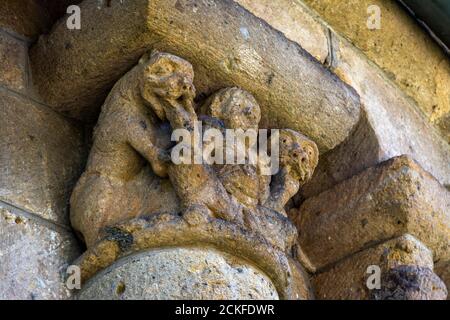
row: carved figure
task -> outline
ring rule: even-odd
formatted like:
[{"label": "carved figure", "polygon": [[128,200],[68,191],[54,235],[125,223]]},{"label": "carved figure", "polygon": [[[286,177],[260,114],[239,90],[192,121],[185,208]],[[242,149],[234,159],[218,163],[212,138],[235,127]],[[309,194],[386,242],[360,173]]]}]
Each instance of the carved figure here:
[{"label": "carved figure", "polygon": [[[201,109],[203,115],[199,118],[202,120],[204,129],[215,128],[221,130],[225,136],[225,129],[241,129],[244,131],[251,129],[257,131],[259,126],[261,115],[260,107],[254,97],[246,91],[235,87],[233,88],[226,88],[221,90],[208,99]],[[215,171],[228,193],[232,194],[243,206],[256,208],[256,205],[264,203],[268,196],[269,190],[270,176],[260,174],[260,166],[250,165],[251,164],[238,165],[226,164],[224,165],[214,165]]]},{"label": "carved figure", "polygon": [[[266,236],[271,243],[282,250],[288,250],[296,241],[296,229],[289,223],[284,210],[284,205],[312,175],[318,160],[318,151],[315,143],[297,132],[290,130],[280,130],[280,162],[281,170],[270,186],[271,178],[260,173],[259,166],[245,165],[216,164],[211,166],[204,164],[171,165],[168,172],[175,189],[182,202],[184,216],[201,212],[230,221],[241,224],[248,229]],[[218,129],[225,136],[225,129],[257,130],[260,119],[260,108],[253,96],[244,90],[237,88],[226,88],[213,95],[204,105],[201,109],[203,114],[200,118],[204,132],[211,128]],[[194,126],[190,123],[187,127]]]},{"label": "carved figure", "polygon": [[269,242],[285,251],[295,242],[295,228],[288,222],[284,209],[286,203],[311,176],[317,163],[318,152],[315,143],[293,130],[280,130],[280,172],[273,177],[262,175],[258,165],[241,165],[175,164],[170,161],[169,150],[173,145],[170,140],[171,130],[179,129],[196,130],[194,122],[200,119],[203,123],[203,129],[216,128],[224,134],[226,129],[258,129],[261,113],[259,105],[251,94],[239,88],[226,88],[213,95],[201,108],[202,115],[198,118],[194,108],[193,68],[188,62],[178,57],[165,53],[156,52],[143,57],[138,65],[123,77],[113,88],[104,105],[94,133],[94,141],[85,171],[76,186],[71,198],[71,220],[73,226],[85,240],[89,248],[97,241],[100,230],[139,216],[160,213],[180,213],[184,216],[203,214],[208,217],[221,219],[232,222],[271,238]]},{"label": "carved figure", "polygon": [[[164,120],[173,114],[166,114],[163,110],[189,110],[193,113],[191,102],[195,94],[193,83],[193,67],[186,61],[170,54],[155,52],[151,56],[145,55],[136,66],[118,81],[104,103],[94,134],[93,144],[85,171],[75,187],[71,199],[71,221],[74,228],[89,246],[96,240],[99,229],[127,218],[131,218],[145,213],[177,210],[178,201],[168,182],[155,178],[154,174],[163,177],[167,176],[167,166],[170,160],[167,150],[171,145],[170,136],[171,132],[170,127]],[[151,165],[151,171],[147,164]]]}]

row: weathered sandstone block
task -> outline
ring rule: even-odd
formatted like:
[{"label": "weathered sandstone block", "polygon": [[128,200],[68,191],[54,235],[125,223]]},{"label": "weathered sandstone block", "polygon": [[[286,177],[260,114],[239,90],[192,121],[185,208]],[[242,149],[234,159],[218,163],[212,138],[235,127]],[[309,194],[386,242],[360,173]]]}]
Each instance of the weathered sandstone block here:
[{"label": "weathered sandstone block", "polygon": [[292,258],[289,258],[289,263],[290,269],[292,273],[293,283],[293,287],[292,298],[295,300],[314,300],[314,295],[312,286],[309,278],[310,276],[299,262]]},{"label": "weathered sandstone block", "polygon": [[166,299],[203,300],[207,299],[220,300],[250,299],[267,300],[278,299],[277,291],[269,278],[262,272],[247,262],[227,254],[206,248],[168,248],[148,251],[132,255],[119,260],[98,274],[87,282],[78,296],[79,299],[85,299],[130,300],[134,299],[143,300]]},{"label": "weathered sandstone block", "polygon": [[[257,1],[237,0],[241,5],[282,32],[290,39],[298,43],[332,70],[343,80],[355,88],[361,97],[366,112],[361,118],[359,123],[345,143],[323,156],[312,182],[303,188],[302,196],[306,198],[318,194],[364,169],[395,156],[408,153],[444,184],[450,184],[450,171],[447,165],[450,154],[449,146],[445,142],[446,136],[445,132],[450,132],[450,118],[444,114],[438,115],[450,102],[448,97],[449,81],[448,61],[439,62],[436,55],[430,65],[436,65],[428,70],[422,70],[424,65],[419,66],[422,71],[427,74],[422,80],[430,78],[426,85],[427,95],[435,93],[428,90],[434,86],[439,101],[437,105],[445,107],[434,109],[436,116],[430,120],[443,128],[440,133],[444,140],[435,131],[432,125],[427,124],[420,112],[409,110],[417,107],[412,100],[406,98],[399,88],[392,84],[396,80],[388,79],[383,71],[368,61],[367,57],[348,41],[338,36],[334,30],[329,30],[329,41],[328,57],[325,61],[318,56],[315,45],[323,43],[325,35],[320,32],[322,26],[327,29],[326,24],[299,1]],[[342,7],[344,11],[354,7],[346,3],[335,4],[333,0],[320,3],[316,1],[306,1],[322,13],[326,11],[325,18],[332,22],[341,19],[342,15],[328,16],[330,12]],[[398,71],[411,72],[410,61],[407,68],[398,69],[407,60],[404,55],[400,58],[393,60]],[[369,38],[388,36],[385,32],[365,30],[371,33]],[[424,95],[423,91],[410,88],[406,93]],[[365,25],[365,11],[357,19]],[[434,99],[423,99],[430,108]],[[435,48],[420,47],[426,51],[436,52]],[[354,25],[353,21],[345,26],[351,29]],[[428,41],[422,38],[416,40],[421,43]],[[355,7],[362,8],[361,4],[354,2]],[[302,28],[302,32],[293,32],[298,28]],[[334,3],[329,8],[327,2]],[[313,40],[305,39],[305,34]],[[344,23],[343,19],[337,23]],[[408,76],[407,82],[412,79]],[[346,24],[349,20],[344,18]]]},{"label": "weathered sandstone block", "polygon": [[0,202],[0,273],[1,277],[0,286],[0,299],[66,299],[70,297],[70,292],[66,287],[64,281],[68,265],[80,254],[80,250],[71,232],[54,226],[50,223],[43,222],[39,219],[24,216],[19,210]]},{"label": "weathered sandstone block", "polygon": [[[193,66],[187,61],[172,54],[156,51],[142,57],[137,65],[117,82],[102,107],[86,169],[74,190],[71,199],[71,221],[74,228],[84,239],[88,249],[77,263],[81,268],[84,285],[83,297],[160,298],[271,298],[294,299],[306,298],[310,294],[306,275],[290,256],[296,243],[297,231],[284,210],[285,205],[297,192],[300,186],[310,179],[318,162],[318,148],[314,142],[298,132],[288,129],[279,130],[279,143],[270,156],[277,156],[277,172],[265,171],[261,160],[244,164],[200,161],[192,164],[193,158],[187,155],[195,139],[183,138],[181,143],[172,148],[169,137],[172,130],[184,129],[184,133],[202,135],[212,129],[222,138],[226,129],[254,130],[256,142],[261,112],[257,101],[249,92],[237,87],[223,88],[207,99],[197,113],[194,107],[195,91]],[[145,269],[161,269],[160,265],[170,265],[163,282],[155,283],[163,289],[162,296],[148,286],[154,285],[146,276]],[[232,264],[245,265],[244,275],[237,276],[229,261],[222,260],[227,254],[239,261]],[[192,274],[189,255],[201,261],[199,277]],[[118,277],[122,278],[115,295],[108,283]],[[237,146],[227,140],[225,150],[221,146],[213,151],[219,154]],[[185,147],[183,154],[187,161],[181,162],[175,150],[181,145]],[[208,252],[205,258],[200,248],[214,248],[221,253]],[[194,253],[183,253],[183,247],[194,247]],[[210,277],[218,278],[219,286],[212,285]],[[205,289],[195,292],[199,283],[206,284]],[[149,253],[130,260],[138,252]],[[169,282],[181,283],[181,287],[169,286]],[[198,120],[203,122],[202,129],[198,128]],[[210,265],[214,265],[217,272],[211,271]],[[271,280],[264,280],[263,273]],[[130,292],[124,295],[126,286]],[[238,280],[244,276],[248,281]],[[184,295],[178,293],[184,288]]]},{"label": "weathered sandstone block", "polygon": [[436,84],[436,92],[437,104],[431,107],[434,108],[433,113],[431,119],[439,128],[442,135],[446,141],[450,143],[450,64],[449,59],[443,59],[437,67],[437,71],[434,77],[434,80]]},{"label": "weathered sandstone block", "polygon": [[26,66],[28,58],[27,51],[27,45],[22,41],[18,40],[7,34],[1,31],[0,32],[0,84],[16,91],[21,91],[25,89],[27,85],[27,79]]},{"label": "weathered sandstone block", "polygon": [[97,241],[101,228],[113,226],[119,222],[141,216],[165,212],[185,214],[201,211],[210,216],[230,221],[258,232],[282,250],[290,250],[296,236],[296,229],[286,218],[285,205],[311,177],[318,162],[318,148],[314,142],[297,132],[287,129],[279,130],[279,170],[272,178],[269,172],[262,174],[261,162],[243,165],[225,164],[186,164],[175,163],[176,155],[175,146],[170,157],[170,130],[180,129],[193,130],[198,124],[197,120],[203,121],[202,134],[214,128],[218,133],[226,135],[225,129],[257,130],[260,119],[260,108],[254,97],[246,91],[236,87],[223,89],[211,96],[200,109],[198,115],[193,107],[195,94],[193,68],[189,62],[174,55],[160,52],[155,52],[141,58],[139,63],[117,82],[104,104],[95,130],[92,147],[85,171],[75,187],[71,197],[71,224],[90,248]]},{"label": "weathered sandstone block", "polygon": [[[447,292],[445,286],[439,278],[433,274],[433,253],[420,242],[410,235],[405,235],[398,238],[385,242],[346,258],[329,268],[325,271],[314,276],[312,281],[318,299],[354,299],[359,300],[389,298],[386,294],[390,291],[402,290],[424,294],[423,299],[445,299]],[[385,281],[393,274],[406,266],[412,266],[411,269],[420,270],[429,270],[429,272],[416,272],[414,281],[393,284]],[[368,290],[367,283],[368,278],[374,271],[368,272],[368,266],[379,266],[381,273],[381,289]],[[413,298],[412,293],[408,298]]]},{"label": "weathered sandstone block", "polygon": [[28,38],[33,38],[46,31],[49,26],[48,23],[48,15],[44,7],[43,7],[35,0],[3,0],[0,4],[0,27],[9,31]]},{"label": "weathered sandstone block", "polygon": [[342,79],[355,88],[360,95],[363,108],[361,119],[348,139],[335,149],[322,157],[315,175],[310,183],[304,187],[303,194],[306,198],[315,195],[356,174],[367,168],[394,157],[405,154],[414,159],[444,185],[450,185],[450,146],[425,119],[415,104],[361,53],[346,40],[332,33],[333,45],[333,61],[331,69]]},{"label": "weathered sandstone block", "polygon": [[281,31],[288,39],[297,43],[319,61],[324,64],[329,54],[328,50],[327,29],[325,25],[317,21],[312,11],[304,4],[300,1],[284,0],[273,1],[269,0],[261,0],[257,1],[249,0],[235,0],[235,1],[255,15],[268,23],[274,28]]},{"label": "weathered sandstone block", "polygon": [[0,88],[0,136],[2,140],[0,147],[0,199],[37,214],[46,219],[59,223],[68,224],[68,215],[67,210],[70,193],[84,163],[85,153],[82,129],[71,121],[62,117],[47,107],[38,104],[21,96]]},{"label": "weathered sandstone block", "polygon": [[[353,0],[349,1],[333,0],[302,0],[314,9],[339,33],[348,39],[375,63],[407,94],[413,98],[431,123],[441,122],[439,120],[450,116],[450,101],[449,97],[450,77],[450,62],[445,53],[421,27],[408,14],[396,1],[374,0]],[[373,5],[379,6],[381,17],[381,26],[380,30],[368,29],[367,22],[373,14],[367,12],[368,8]],[[443,130],[442,134],[449,136],[450,132]]]},{"label": "weathered sandstone block", "polygon": [[44,100],[57,110],[82,119],[95,119],[101,103],[114,82],[135,63],[144,52],[150,49],[157,49],[175,54],[188,60],[194,65],[196,76],[195,85],[199,93],[208,95],[220,88],[231,86],[239,86],[253,94],[262,107],[262,126],[283,127],[301,131],[316,142],[322,151],[329,150],[344,140],[359,118],[359,99],[352,89],[345,85],[316,61],[297,44],[289,40],[231,0],[193,2],[184,0],[111,2],[109,7],[99,5],[99,1],[87,0],[80,4],[83,15],[82,29],[78,31],[68,31],[63,20],[48,37],[42,37],[31,53],[34,80]]},{"label": "weathered sandstone block", "polygon": [[297,223],[300,245],[313,264],[319,269],[375,243],[408,233],[413,235],[433,251],[435,261],[446,261],[450,259],[450,193],[442,185],[410,158],[403,156],[385,162],[380,165],[368,169],[356,176],[339,184],[333,188],[305,201],[300,208]]}]

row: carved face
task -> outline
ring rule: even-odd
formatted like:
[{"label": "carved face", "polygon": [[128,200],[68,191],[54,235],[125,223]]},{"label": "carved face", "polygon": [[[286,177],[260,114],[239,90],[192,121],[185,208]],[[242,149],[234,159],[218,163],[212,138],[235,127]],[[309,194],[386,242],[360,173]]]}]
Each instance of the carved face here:
[{"label": "carved face", "polygon": [[280,155],[280,166],[288,169],[289,174],[300,181],[305,182],[311,178],[318,162],[318,148],[314,142],[301,134],[289,129],[280,130],[280,145],[279,149]]},{"label": "carved face", "polygon": [[163,104],[168,101],[173,101],[177,100],[183,102],[189,100],[191,104],[195,96],[195,88],[193,84],[194,74],[193,68],[191,64],[185,60],[167,53],[154,52],[148,60],[145,56],[141,59],[140,63],[144,65],[141,86],[141,92],[142,96],[151,106],[161,119],[165,119]]},{"label": "carved face", "polygon": [[239,88],[226,88],[218,92],[210,99],[205,104],[202,109],[202,113],[203,113],[218,119],[224,122],[226,128],[231,129],[244,129],[242,130],[253,129],[257,131],[261,116],[260,108],[254,97],[246,91]]}]

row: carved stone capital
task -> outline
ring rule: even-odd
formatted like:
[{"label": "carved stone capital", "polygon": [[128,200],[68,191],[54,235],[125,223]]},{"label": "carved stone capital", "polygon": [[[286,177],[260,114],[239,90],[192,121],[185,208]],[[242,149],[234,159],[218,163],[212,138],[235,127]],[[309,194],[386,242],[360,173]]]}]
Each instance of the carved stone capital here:
[{"label": "carved stone capital", "polygon": [[[149,252],[160,249],[169,248],[191,248],[195,251],[211,250],[235,257],[246,264],[249,268],[257,270],[270,279],[280,298],[287,299],[292,298],[293,283],[292,274],[286,253],[268,242],[261,234],[254,232],[230,222],[220,219],[213,218],[201,212],[192,212],[187,216],[181,217],[177,214],[161,214],[138,218],[124,222],[103,230],[103,238],[83,254],[76,263],[81,268],[82,282],[85,283],[100,271],[115,264],[121,259],[129,256],[138,252]],[[98,277],[96,281],[102,281]]]}]

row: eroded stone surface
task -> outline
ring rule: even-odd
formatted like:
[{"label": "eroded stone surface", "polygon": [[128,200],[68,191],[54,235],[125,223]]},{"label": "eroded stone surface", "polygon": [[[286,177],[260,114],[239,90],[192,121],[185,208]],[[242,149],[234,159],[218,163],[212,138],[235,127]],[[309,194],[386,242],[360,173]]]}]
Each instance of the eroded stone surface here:
[{"label": "eroded stone surface", "polygon": [[297,261],[289,257],[289,263],[292,274],[293,282],[293,286],[292,299],[297,300],[314,300],[314,295],[312,286],[309,278],[309,274],[305,270],[301,264]]},{"label": "eroded stone surface", "polygon": [[446,140],[450,143],[450,64],[447,59],[443,59],[441,63],[437,67],[437,71],[434,79],[436,83],[436,87],[437,103],[433,108],[434,108],[431,120],[440,128],[441,133]]},{"label": "eroded stone surface", "polygon": [[323,157],[314,177],[305,191],[306,197],[315,195],[352,176],[367,168],[396,156],[406,154],[415,160],[444,185],[450,184],[450,170],[448,165],[450,157],[450,146],[425,119],[415,104],[374,66],[346,40],[333,34],[334,61],[331,69],[342,79],[351,85],[360,95],[364,110],[358,125],[346,141]]},{"label": "eroded stone surface", "polygon": [[14,210],[0,202],[0,272],[1,276],[0,287],[0,299],[32,299],[68,299],[71,295],[64,282],[68,265],[79,256],[80,250],[77,243],[69,230],[55,229],[50,229],[51,224],[43,224],[19,214]]},{"label": "eroded stone surface", "polygon": [[68,200],[75,181],[78,177],[84,163],[85,154],[82,128],[57,114],[48,108],[7,90],[0,88],[0,135],[2,140],[0,146],[0,199],[33,212],[44,218],[63,224],[68,224]]},{"label": "eroded stone surface", "polygon": [[111,226],[118,222],[145,214],[160,212],[179,212],[179,201],[169,182],[160,179],[167,177],[167,168],[170,160],[169,149],[172,144],[170,137],[171,131],[168,123],[163,123],[167,116],[164,105],[188,95],[192,104],[195,92],[192,84],[193,76],[192,66],[186,61],[172,55],[157,53],[150,58],[145,56],[139,65],[126,74],[115,86],[106,100],[94,133],[93,143],[85,171],[73,191],[71,199],[71,224],[81,234],[89,247],[97,240],[98,231],[103,227]]},{"label": "eroded stone surface", "polygon": [[300,45],[320,62],[324,63],[328,55],[327,28],[315,19],[313,13],[301,1],[283,0],[274,1],[268,0],[261,0],[257,1],[247,0],[234,0],[253,14],[267,22],[273,27],[281,31],[289,39],[296,42]]},{"label": "eroded stone surface", "polygon": [[300,200],[315,196],[358,173],[385,160],[385,154],[381,152],[380,137],[372,126],[367,117],[367,113],[363,111],[359,122],[350,135],[348,139],[331,151],[321,156],[319,163],[310,182],[302,186],[298,195]]},{"label": "eroded stone surface", "polygon": [[433,251],[435,260],[448,260],[450,252],[450,193],[442,185],[410,158],[403,156],[385,162],[341,183],[333,188],[305,201],[300,208],[297,223],[300,245],[315,266],[321,268],[368,246],[373,243],[385,240],[408,232],[413,235]]},{"label": "eroded stone surface", "polygon": [[0,84],[17,91],[23,91],[27,85],[27,79],[26,66],[28,57],[27,54],[27,45],[23,42],[12,37],[4,32],[0,31],[0,61],[3,61],[0,65]]},{"label": "eroded stone surface", "polygon": [[[433,40],[408,14],[396,1],[372,0],[352,0],[348,1],[332,0],[303,0],[317,11],[331,26],[348,39],[366,54],[368,58],[382,68],[385,73],[407,94],[415,100],[430,122],[435,123],[444,117],[448,118],[450,111],[450,99],[448,93],[448,89],[450,85],[450,63],[444,52]],[[368,20],[373,16],[373,12],[368,12],[370,6],[376,5],[380,10],[380,29],[368,29],[367,24]],[[448,131],[443,131],[443,135],[448,137]],[[394,108],[394,103],[388,107]]]},{"label": "eroded stone surface", "polygon": [[[435,271],[436,273],[444,282],[446,285],[448,291],[450,287],[450,261],[443,261],[435,264]],[[448,295],[447,299],[450,299],[450,295]]]},{"label": "eroded stone surface", "polygon": [[381,276],[393,268],[403,265],[413,265],[426,268],[433,270],[433,256],[431,251],[413,237],[409,235],[404,236],[391,240],[362,251],[349,257],[337,263],[325,271],[314,275],[312,282],[315,289],[316,298],[321,299],[350,299],[363,300],[372,298],[372,294],[367,285],[368,278],[373,272],[367,273],[368,267],[374,265],[380,267],[381,272]]},{"label": "eroded stone surface", "polygon": [[0,28],[8,30],[29,38],[33,38],[46,31],[49,26],[48,21],[49,17],[45,9],[34,0],[5,0],[0,3]]},{"label": "eroded stone surface", "polygon": [[79,299],[106,299],[110,300],[151,299],[178,299],[195,300],[202,299],[225,300],[246,299],[267,300],[278,299],[277,291],[269,278],[259,270],[246,262],[235,257],[208,248],[169,248],[165,249],[153,250],[137,254],[119,260],[86,283],[79,295]]}]

